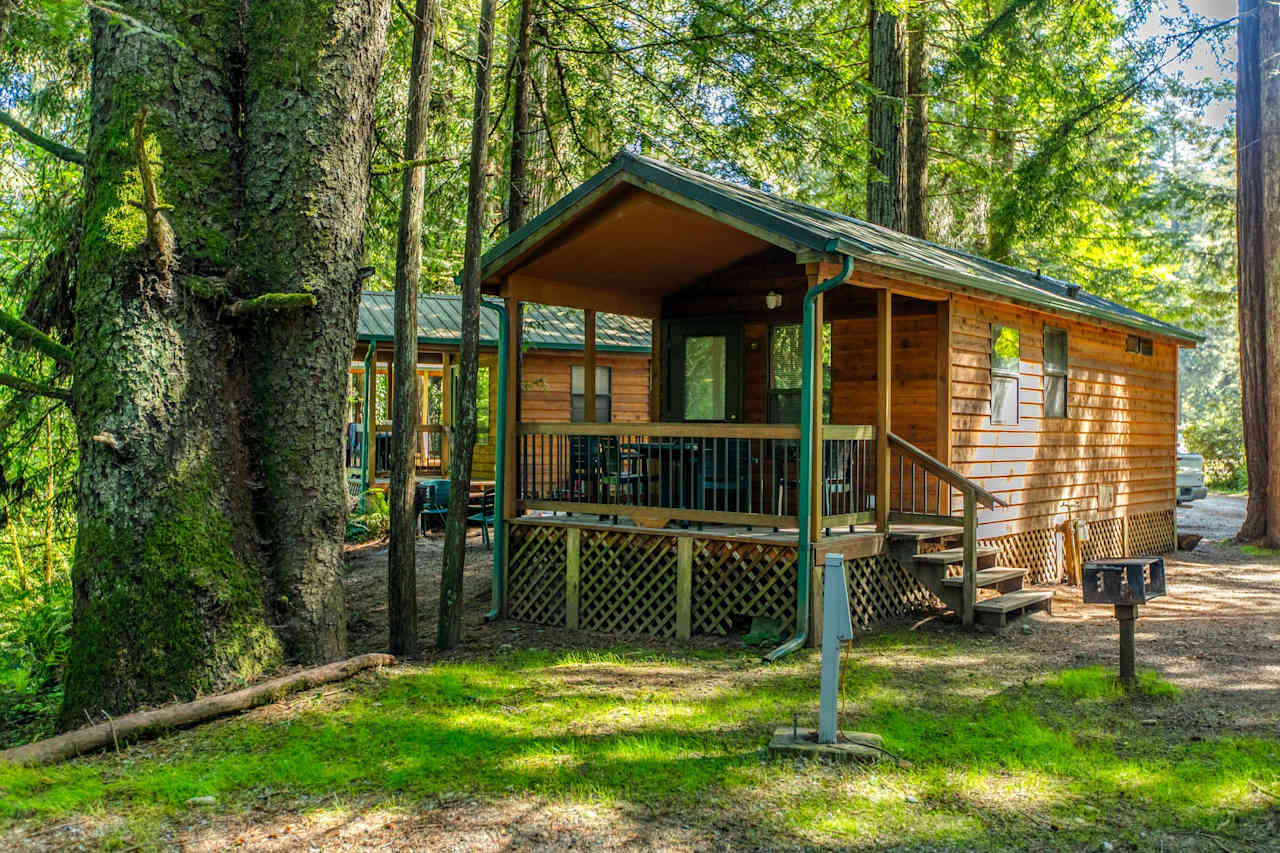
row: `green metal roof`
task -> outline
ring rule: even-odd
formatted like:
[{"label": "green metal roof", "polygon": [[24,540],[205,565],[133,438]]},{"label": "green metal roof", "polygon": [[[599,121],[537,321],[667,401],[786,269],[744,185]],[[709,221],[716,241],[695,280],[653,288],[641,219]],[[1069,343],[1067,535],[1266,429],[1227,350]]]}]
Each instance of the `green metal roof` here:
[{"label": "green metal roof", "polygon": [[1197,343],[1204,337],[1085,291],[1071,283],[942,246],[857,219],[716,178],[703,173],[621,150],[606,167],[483,255],[482,274],[486,278],[514,258],[524,242],[594,198],[595,192],[606,185],[625,182],[697,208],[710,209],[720,218],[791,250],[806,249],[815,252],[848,255],[906,273],[913,273],[987,292],[998,298],[1029,303],[1057,313],[1067,313],[1121,324],[1132,328]]},{"label": "green metal roof", "polygon": [[[538,349],[580,350],[583,346],[584,328],[583,311],[526,302],[524,310],[524,339],[527,346]],[[460,342],[461,312],[461,296],[457,294],[423,294],[418,298],[418,339],[420,344],[457,346]],[[651,349],[649,322],[642,319],[600,312],[597,316],[597,349],[604,351],[649,353]],[[364,291],[361,296],[357,327],[357,341],[394,341],[394,293],[386,291]],[[480,344],[496,348],[499,332],[497,320],[492,312],[480,311]]]}]

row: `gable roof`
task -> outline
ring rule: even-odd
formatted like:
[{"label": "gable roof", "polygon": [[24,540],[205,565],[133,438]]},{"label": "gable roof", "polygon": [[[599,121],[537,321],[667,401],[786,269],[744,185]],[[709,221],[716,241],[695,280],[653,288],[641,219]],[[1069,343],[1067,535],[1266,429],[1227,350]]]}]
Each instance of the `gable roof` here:
[{"label": "gable roof", "polygon": [[[584,331],[583,311],[533,303],[524,303],[524,339],[527,346],[538,349],[582,350]],[[418,299],[418,342],[429,345],[456,345],[460,344],[461,312],[461,294],[421,294]],[[597,349],[601,351],[651,353],[650,331],[648,320],[600,312],[597,316]],[[362,291],[357,324],[357,340],[367,342],[394,341],[394,291]],[[497,315],[483,309],[480,313],[480,345],[491,347],[497,346],[499,330]]]},{"label": "gable roof", "polygon": [[603,191],[624,182],[713,216],[789,250],[846,255],[905,273],[921,275],[986,292],[1001,299],[1023,301],[1056,313],[1073,314],[1111,322],[1191,343],[1202,342],[1202,336],[1087,292],[1072,283],[1000,263],[840,214],[786,199],[764,191],[721,180],[703,173],[621,150],[606,167],[484,254],[481,275],[486,280],[519,257],[526,244],[542,238],[548,231],[597,199]]}]

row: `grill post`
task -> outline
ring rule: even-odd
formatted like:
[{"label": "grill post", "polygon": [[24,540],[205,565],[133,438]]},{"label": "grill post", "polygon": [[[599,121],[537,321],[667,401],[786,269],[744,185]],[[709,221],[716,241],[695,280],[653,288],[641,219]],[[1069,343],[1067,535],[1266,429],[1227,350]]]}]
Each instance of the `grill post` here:
[{"label": "grill post", "polygon": [[1114,608],[1115,616],[1119,623],[1119,665],[1120,681],[1126,692],[1132,692],[1136,686],[1135,661],[1135,626],[1137,615],[1137,605],[1116,604]]}]

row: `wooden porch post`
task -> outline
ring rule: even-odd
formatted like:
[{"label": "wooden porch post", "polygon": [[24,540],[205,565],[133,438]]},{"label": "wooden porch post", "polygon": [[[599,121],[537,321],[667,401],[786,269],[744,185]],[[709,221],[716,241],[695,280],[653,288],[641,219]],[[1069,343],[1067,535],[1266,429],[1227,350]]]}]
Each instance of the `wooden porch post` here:
[{"label": "wooden porch post", "polygon": [[876,490],[875,515],[877,530],[886,531],[888,526],[890,492],[889,483],[889,433],[891,429],[892,342],[891,338],[892,322],[892,293],[886,288],[877,291],[877,360],[876,459]]},{"label": "wooden porch post", "polygon": [[506,297],[505,304],[507,313],[508,331],[507,398],[505,402],[506,428],[504,455],[504,471],[494,473],[503,478],[503,506],[500,510],[505,518],[515,517],[518,513],[518,499],[516,479],[517,464],[516,451],[518,443],[520,381],[522,355],[519,343],[522,321],[522,304],[512,297]]},{"label": "wooden porch post", "polygon": [[584,423],[597,423],[595,362],[596,332],[596,312],[591,309],[584,309]]},{"label": "wooden porch post", "polygon": [[[824,294],[818,294],[814,300],[814,333],[811,352],[805,356],[812,359],[813,394],[811,416],[813,440],[813,451],[810,462],[810,510],[809,517],[811,542],[815,543],[821,540],[824,490],[823,475],[823,389],[824,385],[823,360]],[[816,275],[810,275],[810,287],[815,286],[821,278]]]},{"label": "wooden porch post", "polygon": [[[937,459],[945,466],[950,467],[952,463],[951,454],[952,433],[951,428],[952,388],[951,350],[952,346],[950,298],[937,303],[937,379],[938,383],[937,404]],[[938,515],[951,515],[950,488],[939,481],[937,510]]]},{"label": "wooden porch post", "polygon": [[452,366],[453,354],[445,351],[442,355],[442,387],[441,410],[442,437],[441,448],[441,477],[449,477],[450,449],[450,428],[452,424]]},{"label": "wooden porch post", "polygon": [[651,320],[651,351],[650,372],[649,417],[650,422],[656,423],[662,421],[662,393],[663,359],[662,323],[660,317]]}]

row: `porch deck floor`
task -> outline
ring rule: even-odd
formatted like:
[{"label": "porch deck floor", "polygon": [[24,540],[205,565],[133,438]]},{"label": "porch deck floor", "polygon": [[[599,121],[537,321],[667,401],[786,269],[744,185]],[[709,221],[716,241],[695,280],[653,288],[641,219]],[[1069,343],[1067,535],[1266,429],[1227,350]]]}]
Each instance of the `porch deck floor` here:
[{"label": "porch deck floor", "polygon": [[[798,544],[798,530],[794,528],[782,528],[776,531],[771,527],[736,525],[720,523],[690,523],[686,528],[672,523],[660,532],[751,541],[764,541],[782,544]],[[544,511],[519,517],[518,522],[596,528],[641,529],[654,530],[636,525],[631,519],[624,516],[602,518],[596,514],[552,512]],[[813,544],[822,551],[842,550],[853,544],[879,544],[886,534],[878,532],[873,525],[856,525],[850,530],[847,526],[833,527],[829,536],[825,535]],[[919,539],[931,539],[959,533],[960,525],[912,524],[889,524],[887,533],[891,536],[907,536]]]}]

